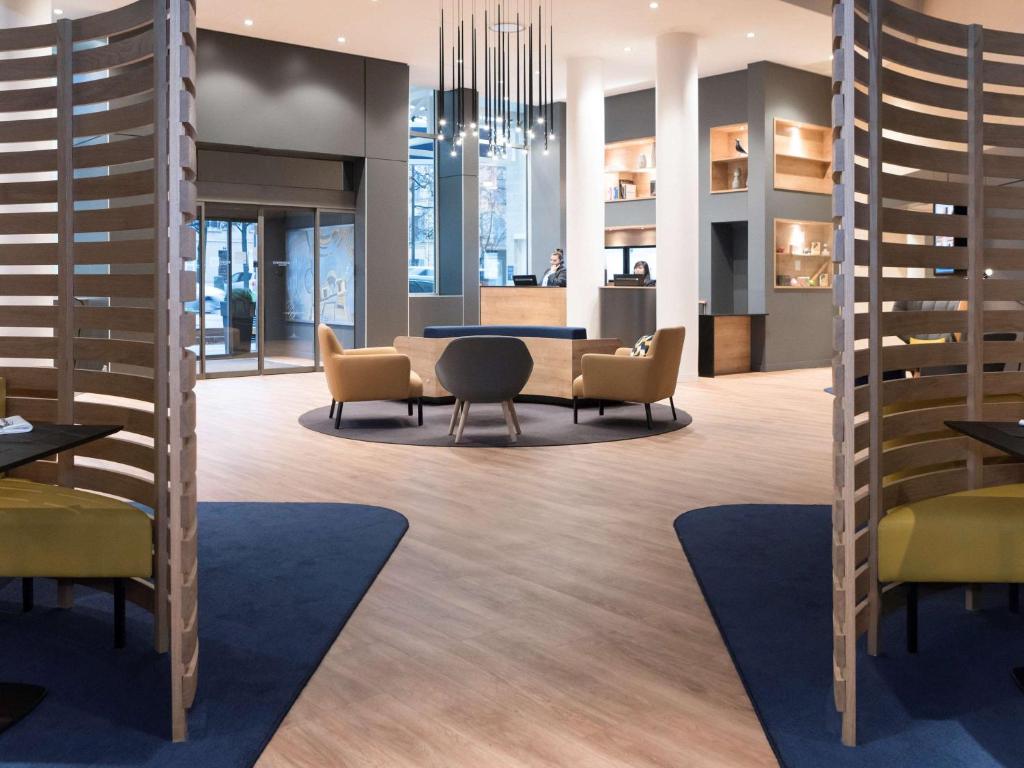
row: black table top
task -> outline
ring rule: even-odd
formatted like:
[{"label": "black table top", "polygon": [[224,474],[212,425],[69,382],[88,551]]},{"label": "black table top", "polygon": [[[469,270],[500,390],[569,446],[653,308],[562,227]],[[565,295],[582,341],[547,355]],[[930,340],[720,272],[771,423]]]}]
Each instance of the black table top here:
[{"label": "black table top", "polygon": [[122,426],[112,425],[87,426],[83,425],[59,425],[44,423],[33,423],[33,430],[27,433],[4,435],[0,435],[0,472],[9,470],[107,436],[119,431]]},{"label": "black table top", "polygon": [[1024,427],[1015,422],[965,421],[946,421],[945,425],[954,430],[1000,450],[1012,456],[1024,458]]}]

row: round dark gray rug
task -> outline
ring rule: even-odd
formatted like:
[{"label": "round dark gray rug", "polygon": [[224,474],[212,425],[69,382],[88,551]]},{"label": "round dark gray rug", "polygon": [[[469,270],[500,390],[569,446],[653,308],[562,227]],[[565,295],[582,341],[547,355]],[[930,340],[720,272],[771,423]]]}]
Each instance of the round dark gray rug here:
[{"label": "round dark gray rug", "polygon": [[530,447],[572,445],[616,441],[655,436],[682,429],[693,421],[689,414],[677,408],[677,420],[673,422],[670,407],[663,405],[652,405],[653,429],[647,430],[643,405],[634,404],[606,405],[604,416],[599,416],[597,406],[579,409],[579,424],[573,424],[573,413],[571,407],[534,403],[515,403],[522,431],[516,443],[510,443],[500,404],[472,404],[462,442],[457,444],[448,432],[453,405],[423,405],[424,425],[417,426],[416,416],[408,417],[405,402],[346,403],[340,429],[335,430],[327,406],[306,412],[299,419],[300,425],[322,434],[362,441],[422,446],[457,447]]}]

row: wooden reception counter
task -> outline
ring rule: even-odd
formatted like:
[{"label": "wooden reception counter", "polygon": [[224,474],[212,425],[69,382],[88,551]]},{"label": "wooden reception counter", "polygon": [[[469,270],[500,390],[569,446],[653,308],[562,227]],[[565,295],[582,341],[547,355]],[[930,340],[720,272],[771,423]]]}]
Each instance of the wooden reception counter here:
[{"label": "wooden reception counter", "polygon": [[509,325],[566,326],[566,292],[565,288],[545,287],[482,286],[480,290],[480,322],[484,325]]}]

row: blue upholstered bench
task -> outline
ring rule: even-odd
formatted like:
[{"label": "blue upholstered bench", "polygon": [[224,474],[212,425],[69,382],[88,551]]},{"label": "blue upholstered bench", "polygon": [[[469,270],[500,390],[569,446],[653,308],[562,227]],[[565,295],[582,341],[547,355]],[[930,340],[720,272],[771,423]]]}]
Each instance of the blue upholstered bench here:
[{"label": "blue upholstered bench", "polygon": [[486,335],[561,339],[576,340],[582,340],[587,338],[587,329],[580,327],[492,325],[471,325],[467,326],[428,326],[423,329],[423,338],[445,338]]}]

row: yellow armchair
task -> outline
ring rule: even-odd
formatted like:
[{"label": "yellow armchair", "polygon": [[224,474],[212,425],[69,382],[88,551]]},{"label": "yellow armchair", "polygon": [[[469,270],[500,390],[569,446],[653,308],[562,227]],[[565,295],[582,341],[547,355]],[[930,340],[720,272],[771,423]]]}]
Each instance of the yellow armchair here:
[{"label": "yellow armchair", "polygon": [[627,347],[619,348],[613,355],[601,354],[585,354],[582,358],[582,374],[573,381],[574,423],[578,423],[578,402],[580,398],[598,400],[601,415],[603,415],[604,401],[626,401],[644,403],[648,428],[652,428],[651,403],[668,398],[674,419],[676,415],[673,398],[686,330],[680,326],[658,330],[655,334],[646,356],[630,356],[631,349]]},{"label": "yellow armchair", "polygon": [[410,359],[392,347],[382,347],[345,350],[331,328],[325,324],[319,324],[318,335],[327,384],[332,398],[330,413],[336,429],[340,428],[342,410],[345,403],[378,400],[408,400],[408,414],[412,416],[413,400],[418,404],[418,423],[422,426],[422,402],[423,384],[418,374],[411,370]]}]

